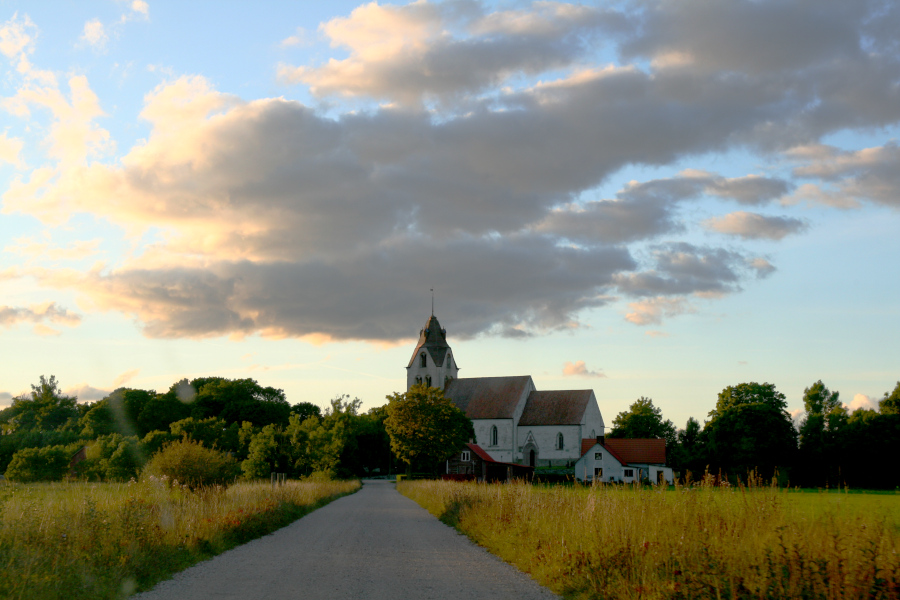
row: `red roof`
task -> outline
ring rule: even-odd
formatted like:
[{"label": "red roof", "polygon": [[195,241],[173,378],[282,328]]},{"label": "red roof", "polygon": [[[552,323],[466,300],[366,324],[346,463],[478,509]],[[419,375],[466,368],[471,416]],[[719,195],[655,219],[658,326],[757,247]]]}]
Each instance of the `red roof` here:
[{"label": "red roof", "polygon": [[507,465],[515,467],[533,469],[533,467],[514,463],[507,463],[496,461],[484,450],[474,443],[466,443],[467,447],[483,460],[483,461],[500,465]]},{"label": "red roof", "polygon": [[638,439],[608,438],[605,439],[605,447],[613,451],[624,458],[630,464],[655,464],[666,465],[666,451],[664,439]]},{"label": "red roof", "polygon": [[616,450],[606,445],[600,445],[596,438],[582,439],[582,449],[581,456],[583,456],[592,450],[591,449],[598,445],[610,454],[624,466],[629,464],[629,461],[625,460]]}]

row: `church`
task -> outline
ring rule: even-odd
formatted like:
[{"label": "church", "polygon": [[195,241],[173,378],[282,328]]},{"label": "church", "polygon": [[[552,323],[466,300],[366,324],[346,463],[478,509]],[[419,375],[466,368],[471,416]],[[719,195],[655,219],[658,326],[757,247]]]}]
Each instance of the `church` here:
[{"label": "church", "polygon": [[517,465],[570,467],[583,456],[583,441],[588,439],[603,442],[604,423],[593,389],[538,391],[529,375],[492,377],[460,378],[458,365],[446,338],[446,330],[442,328],[436,317],[432,314],[421,331],[418,342],[407,367],[407,389],[418,383],[443,388],[445,395],[473,421],[477,445],[493,462]]}]

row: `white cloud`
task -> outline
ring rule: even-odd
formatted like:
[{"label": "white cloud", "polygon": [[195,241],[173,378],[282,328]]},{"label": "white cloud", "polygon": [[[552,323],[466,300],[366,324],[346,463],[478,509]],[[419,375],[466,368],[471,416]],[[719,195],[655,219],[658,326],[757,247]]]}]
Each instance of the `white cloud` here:
[{"label": "white cloud", "polygon": [[[40,324],[46,322],[50,322],[72,327],[78,325],[81,320],[81,316],[71,312],[67,309],[60,307],[54,302],[50,302],[26,307],[0,306],[0,326],[11,327],[20,323],[31,323]],[[38,333],[46,334],[52,331],[45,326],[37,329]]]},{"label": "white cloud", "polygon": [[858,208],[863,201],[874,202],[900,210],[900,146],[895,142],[890,142],[882,146],[847,152],[833,147],[820,145],[798,148],[787,156],[807,161],[793,170],[796,177],[820,179],[822,184],[805,184],[794,194],[793,201],[804,200],[839,208]]},{"label": "white cloud", "polygon": [[101,50],[105,49],[106,44],[109,38],[100,19],[93,19],[86,22],[84,26],[83,33],[80,39],[96,50]]},{"label": "white cloud", "polygon": [[629,308],[633,311],[626,314],[625,319],[633,324],[642,326],[661,323],[664,317],[671,317],[686,313],[696,312],[696,308],[690,304],[685,298],[677,297],[667,297],[660,296],[648,299],[629,303]]},{"label": "white cloud", "polygon": [[118,388],[123,386],[130,381],[140,373],[140,369],[134,369],[125,372],[116,377],[112,385],[113,388]]},{"label": "white cloud", "polygon": [[846,408],[851,411],[858,409],[878,410],[878,401],[862,393],[856,393],[849,404],[845,404]]},{"label": "white cloud", "polygon": [[575,362],[565,362],[562,372],[563,376],[568,377],[573,376],[578,377],[601,378],[605,378],[606,376],[602,371],[598,370],[596,371],[587,369],[585,361],[577,361]]},{"label": "white cloud", "polygon": [[20,159],[20,154],[23,147],[23,140],[16,138],[8,137],[7,133],[4,132],[0,134],[0,163],[6,162],[20,168],[25,167],[24,162]]},{"label": "white cloud", "polygon": [[747,239],[764,239],[779,240],[788,235],[802,231],[807,227],[803,220],[790,217],[767,216],[743,211],[739,211],[719,217],[713,217],[704,221],[703,226],[710,230],[725,234],[738,236]]},{"label": "white cloud", "polygon": [[108,396],[113,391],[94,387],[86,383],[79,383],[74,386],[64,389],[62,393],[67,396],[76,397],[79,402],[88,402],[100,400]]},{"label": "white cloud", "polygon": [[149,18],[149,5],[146,1],[142,0],[132,0],[131,5],[131,10],[136,13],[140,15],[144,18]]}]

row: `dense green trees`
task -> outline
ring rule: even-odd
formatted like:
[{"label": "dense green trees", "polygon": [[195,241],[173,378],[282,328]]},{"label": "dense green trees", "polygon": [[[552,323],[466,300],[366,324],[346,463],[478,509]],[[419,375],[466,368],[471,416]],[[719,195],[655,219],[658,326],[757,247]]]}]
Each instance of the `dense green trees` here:
[{"label": "dense green trees", "polygon": [[677,441],[676,429],[670,420],[663,420],[661,409],[654,406],[652,399],[641,396],[630,406],[628,411],[621,412],[614,418],[612,430],[607,434],[613,438],[661,438],[666,440],[667,452],[671,452],[675,448]]},{"label": "dense green trees", "polygon": [[425,465],[443,461],[459,451],[469,439],[474,439],[474,430],[471,420],[444,395],[442,390],[422,384],[412,386],[405,394],[396,393],[388,397],[387,414],[385,426],[391,442],[391,448],[398,458],[407,464],[408,473],[417,464]]}]

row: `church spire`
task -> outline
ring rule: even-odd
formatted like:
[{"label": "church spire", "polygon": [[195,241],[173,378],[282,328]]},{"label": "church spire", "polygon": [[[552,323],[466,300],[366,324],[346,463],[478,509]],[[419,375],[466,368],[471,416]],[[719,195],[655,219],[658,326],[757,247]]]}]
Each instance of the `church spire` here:
[{"label": "church spire", "polygon": [[450,347],[446,339],[446,330],[442,328],[437,318],[432,314],[427,320],[424,328],[420,330],[420,334],[418,342],[407,367],[408,388],[417,383],[424,383],[430,386],[443,388],[446,382],[457,377],[459,369],[455,361]]}]

